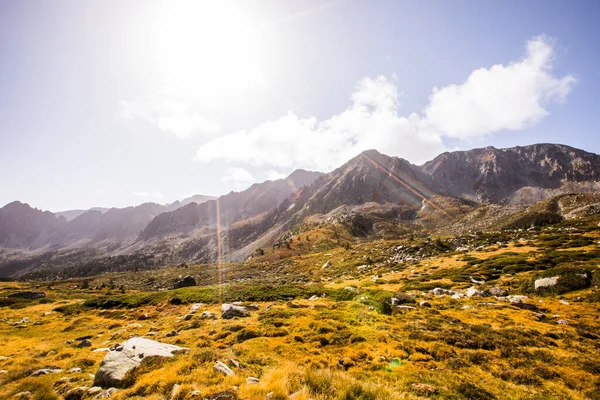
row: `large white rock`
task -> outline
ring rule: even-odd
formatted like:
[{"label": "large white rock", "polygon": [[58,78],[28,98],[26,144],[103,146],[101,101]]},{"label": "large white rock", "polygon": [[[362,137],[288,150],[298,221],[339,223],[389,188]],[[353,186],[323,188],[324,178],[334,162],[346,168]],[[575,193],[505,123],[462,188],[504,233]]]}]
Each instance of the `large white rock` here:
[{"label": "large white rock", "polygon": [[140,365],[145,358],[154,356],[159,357],[171,357],[175,354],[189,350],[175,345],[162,343],[141,337],[135,337],[124,342],[122,351],[111,351],[105,357],[95,375],[94,386],[109,387],[117,387],[121,386],[123,380],[128,373]]},{"label": "large white rock", "polygon": [[534,286],[537,291],[538,288],[547,287],[552,287],[556,285],[558,281],[559,277],[560,276],[554,276],[552,277],[542,278],[534,280]]},{"label": "large white rock", "polygon": [[239,305],[229,304],[222,304],[221,308],[222,314],[222,319],[230,319],[236,317],[248,317],[249,315],[247,308]]}]

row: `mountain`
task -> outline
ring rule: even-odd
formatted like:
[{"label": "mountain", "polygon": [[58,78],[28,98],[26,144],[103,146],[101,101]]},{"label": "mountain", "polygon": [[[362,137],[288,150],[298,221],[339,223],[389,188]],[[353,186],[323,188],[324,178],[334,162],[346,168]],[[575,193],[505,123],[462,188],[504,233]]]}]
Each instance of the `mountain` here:
[{"label": "mountain", "polygon": [[216,199],[216,197],[197,194],[195,194],[180,201],[178,200],[170,204],[167,204],[165,211],[173,211],[179,208],[187,205],[191,203],[201,204],[207,202],[207,201]]},{"label": "mountain", "polygon": [[305,186],[313,183],[323,173],[301,170],[296,170],[286,178],[277,180],[254,184],[249,188],[241,192],[232,192],[217,199],[208,201],[201,204],[191,203],[174,211],[162,213],[152,220],[140,235],[141,239],[146,240],[156,237],[172,234],[184,234],[200,228],[214,226],[218,220],[221,225],[225,226],[246,219],[251,218],[275,208],[285,199]]},{"label": "mountain", "polygon": [[49,211],[42,211],[31,207],[27,204],[16,201],[6,205],[0,209],[0,247],[9,248],[35,248],[39,247],[44,243],[58,230],[67,224],[66,219],[62,217],[58,217]]},{"label": "mountain", "polygon": [[99,211],[103,213],[109,210],[109,208],[95,207],[88,210],[79,209],[73,210],[68,210],[54,213],[56,216],[63,217],[68,221],[70,221],[83,214],[89,211]]},{"label": "mountain", "polygon": [[491,147],[466,151],[447,152],[424,164],[420,170],[431,176],[437,185],[456,197],[464,197],[485,203],[531,203],[556,194],[575,191],[600,191],[600,156],[564,145],[556,144],[536,144],[528,146],[499,149]]}]

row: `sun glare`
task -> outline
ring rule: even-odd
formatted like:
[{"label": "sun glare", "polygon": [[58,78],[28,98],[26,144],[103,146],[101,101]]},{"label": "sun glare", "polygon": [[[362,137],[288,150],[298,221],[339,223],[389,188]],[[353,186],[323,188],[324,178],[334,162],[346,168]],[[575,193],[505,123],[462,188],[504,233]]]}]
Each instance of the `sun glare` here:
[{"label": "sun glare", "polygon": [[237,96],[262,83],[260,38],[251,18],[240,6],[237,2],[227,0],[209,1],[176,0],[162,3],[156,26],[157,32],[157,56],[164,85],[174,94],[211,105],[218,104],[233,96]]}]

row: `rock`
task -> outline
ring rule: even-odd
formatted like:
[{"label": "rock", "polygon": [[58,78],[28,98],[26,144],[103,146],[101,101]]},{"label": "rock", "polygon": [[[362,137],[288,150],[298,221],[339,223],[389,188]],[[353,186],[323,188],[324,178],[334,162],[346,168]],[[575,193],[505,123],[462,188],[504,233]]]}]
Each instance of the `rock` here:
[{"label": "rock", "polygon": [[77,367],[74,367],[69,370],[70,373],[80,373],[82,371],[81,368]]},{"label": "rock", "polygon": [[189,350],[175,345],[162,343],[148,339],[139,337],[135,337],[126,341],[123,345],[123,351],[112,351],[107,354],[101,364],[95,376],[94,382],[94,386],[109,387],[119,387],[127,373],[138,367],[146,357],[171,357],[175,354]]},{"label": "rock", "polygon": [[176,399],[180,391],[181,387],[181,385],[179,384],[175,384],[172,389],[170,397],[171,400]]},{"label": "rock", "polygon": [[186,321],[191,320],[191,318],[195,315],[193,314],[188,314],[184,315],[183,319]]},{"label": "rock", "polygon": [[520,303],[525,301],[529,298],[527,296],[521,295],[509,295],[511,296],[507,296],[507,300],[511,303]]},{"label": "rock", "polygon": [[460,308],[466,310],[470,309],[474,309],[476,307],[469,305],[464,305]]},{"label": "rock", "polygon": [[6,361],[10,359],[10,357],[4,356],[0,356],[0,361]]},{"label": "rock", "polygon": [[145,313],[141,314],[138,318],[138,320],[147,320],[151,317],[148,315],[150,314]]},{"label": "rock", "polygon": [[431,289],[430,292],[431,294],[436,295],[445,295],[450,293],[445,289],[437,287],[438,288]]},{"label": "rock", "polygon": [[558,319],[557,324],[564,325],[569,325],[569,322],[565,320],[561,320],[563,319],[559,320]]},{"label": "rock", "polygon": [[205,311],[201,313],[199,317],[201,319],[217,319],[217,317],[212,313],[208,311]]},{"label": "rock", "polygon": [[533,315],[534,319],[539,322],[546,322],[548,319],[546,315],[542,313],[540,313],[534,312]]},{"label": "rock", "polygon": [[55,367],[49,367],[47,368],[39,369],[33,372],[30,376],[39,376],[54,373],[61,373],[62,371],[62,369]]},{"label": "rock", "polygon": [[246,307],[230,304],[222,304],[221,308],[222,312],[222,319],[231,319],[235,317],[248,317],[249,314]]},{"label": "rock", "polygon": [[102,399],[111,398],[112,394],[116,392],[117,390],[116,388],[112,387],[111,387],[104,391],[103,391],[95,396],[93,399],[94,400],[98,400]]},{"label": "rock", "polygon": [[29,391],[22,391],[24,392],[19,392],[12,396],[12,398],[19,399],[33,399],[33,396],[31,392]]},{"label": "rock", "polygon": [[559,303],[565,305],[569,305],[569,302],[568,302],[564,300],[559,300]]},{"label": "rock", "polygon": [[466,296],[462,293],[455,293],[453,294],[452,294],[451,298],[454,299],[460,299]]},{"label": "rock", "polygon": [[240,368],[240,366],[239,362],[232,358],[229,358],[227,361],[227,363],[231,366],[236,368]]},{"label": "rock", "polygon": [[17,298],[21,299],[34,300],[43,298],[47,297],[45,293],[40,291],[22,291],[24,292],[19,292],[8,295],[7,298]]},{"label": "rock", "polygon": [[320,298],[316,295],[314,295],[310,297],[309,300],[312,301],[318,300]]},{"label": "rock", "polygon": [[191,306],[188,314],[196,314],[200,309],[203,305],[202,303],[196,303]]},{"label": "rock", "polygon": [[485,293],[483,291],[476,288],[472,286],[468,290],[467,288],[466,297],[470,298],[473,297],[481,297],[485,296]]},{"label": "rock", "polygon": [[23,317],[22,319],[14,323],[13,325],[19,325],[23,324],[31,322],[29,321],[31,320],[27,317]]},{"label": "rock", "polygon": [[247,378],[246,379],[246,384],[252,385],[250,384],[256,384],[260,383],[260,380],[257,378],[253,377],[249,377]]},{"label": "rock", "polygon": [[102,391],[103,390],[102,388],[98,386],[96,386],[89,388],[87,392],[89,395],[93,395],[98,393]]},{"label": "rock", "polygon": [[192,397],[199,397],[201,396],[201,392],[199,390],[195,390],[191,392],[188,394]]},{"label": "rock", "polygon": [[213,370],[218,373],[220,373],[226,376],[233,376],[234,372],[224,363],[220,361],[216,361],[218,362],[213,366]]},{"label": "rock", "polygon": [[265,400],[272,400],[272,399],[274,396],[274,392],[270,391],[272,392],[268,392],[265,396]]},{"label": "rock", "polygon": [[395,307],[398,308],[396,309],[403,311],[411,311],[416,310],[416,308],[412,306],[400,305]]},{"label": "rock", "polygon": [[325,269],[331,266],[332,263],[329,261],[327,261],[327,262],[323,264],[321,268],[324,269]]},{"label": "rock", "polygon": [[0,375],[3,374],[5,374],[9,372],[6,370],[0,370]]},{"label": "rock", "polygon": [[83,399],[88,389],[86,386],[82,386],[73,389],[68,392],[67,393],[64,397],[64,400],[79,400]]},{"label": "rock", "polygon": [[508,292],[505,290],[501,288],[497,287],[492,287],[492,288],[488,290],[488,293],[493,296],[498,297],[504,297],[508,295]]},{"label": "rock", "polygon": [[421,301],[420,303],[419,301],[419,306],[424,307],[430,308],[432,307],[430,303],[426,301]]},{"label": "rock", "polygon": [[88,339],[83,339],[77,346],[78,348],[91,347],[92,345],[91,341]]},{"label": "rock", "polygon": [[108,348],[97,348],[99,349],[95,349],[91,352],[107,352],[111,350]]},{"label": "rock", "polygon": [[254,304],[251,304],[247,306],[247,309],[251,310],[256,311],[260,310],[260,307],[258,305]]},{"label": "rock", "polygon": [[349,286],[345,287],[342,289],[358,294],[359,292],[360,291],[356,288]]},{"label": "rock", "polygon": [[175,289],[187,287],[196,286],[197,284],[195,279],[190,275],[189,275],[182,278],[175,283],[174,286]]},{"label": "rock", "polygon": [[534,287],[535,289],[551,287],[555,286],[558,282],[559,276],[552,276],[554,277],[540,278],[535,280],[534,283]]}]

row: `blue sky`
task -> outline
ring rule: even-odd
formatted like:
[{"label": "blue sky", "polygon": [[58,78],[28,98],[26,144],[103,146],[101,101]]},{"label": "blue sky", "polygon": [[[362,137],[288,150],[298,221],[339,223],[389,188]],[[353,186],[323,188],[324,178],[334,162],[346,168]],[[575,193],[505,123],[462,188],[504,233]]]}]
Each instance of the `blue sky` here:
[{"label": "blue sky", "polygon": [[53,2],[5,0],[0,5],[0,205],[17,199],[51,211],[98,206],[127,206],[149,201],[165,203],[196,193],[218,195],[247,187],[251,183],[284,176],[297,168],[330,170],[370,146],[420,164],[442,151],[487,146],[505,147],[555,141],[600,154],[600,141],[596,140],[600,85],[597,67],[600,60],[600,4],[596,1],[351,1],[291,1],[195,2],[58,0]]}]

